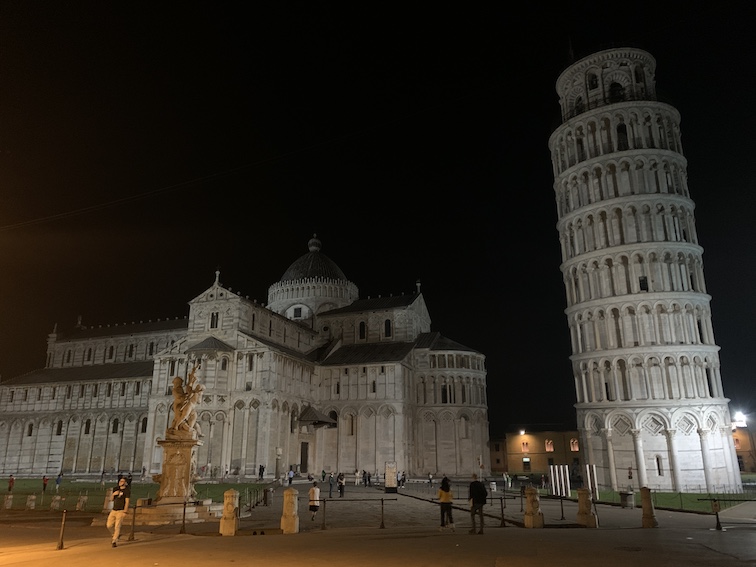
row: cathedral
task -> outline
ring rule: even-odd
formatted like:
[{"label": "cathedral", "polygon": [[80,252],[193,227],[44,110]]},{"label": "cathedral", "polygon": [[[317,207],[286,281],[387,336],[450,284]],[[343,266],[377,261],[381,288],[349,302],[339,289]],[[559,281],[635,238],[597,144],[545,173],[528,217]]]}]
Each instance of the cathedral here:
[{"label": "cathedral", "polygon": [[79,323],[69,330],[54,330],[48,337],[46,367],[0,383],[0,474],[94,476],[123,471],[158,475],[162,469],[162,441],[172,420],[174,379],[197,378],[202,387],[196,409],[196,427],[201,444],[196,450],[196,474],[201,477],[274,477],[292,470],[298,473],[371,471],[383,475],[388,466],[415,476],[442,475],[469,477],[472,472],[490,474],[485,356],[431,329],[431,319],[418,282],[415,294],[359,299],[358,288],[321,249],[321,242],[314,236],[308,243],[309,251],[291,264],[279,281],[269,287],[267,306],[241,296],[222,285],[217,271],[211,286],[189,302],[187,318],[93,327]]}]

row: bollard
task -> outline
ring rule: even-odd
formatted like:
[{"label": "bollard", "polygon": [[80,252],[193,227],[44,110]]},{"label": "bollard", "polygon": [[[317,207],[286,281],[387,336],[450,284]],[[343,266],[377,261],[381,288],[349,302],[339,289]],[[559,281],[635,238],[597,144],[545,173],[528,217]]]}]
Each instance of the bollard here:
[{"label": "bollard", "polygon": [[184,534],[186,533],[186,526],[185,528],[186,522],[186,510],[187,502],[185,499],[183,503],[183,508],[182,525],[179,533]]},{"label": "bollard", "polygon": [[506,526],[504,516],[504,506],[505,508],[504,502],[504,498],[500,498],[500,500],[501,520],[500,527],[504,527]]},{"label": "bollard", "polygon": [[322,501],[322,517],[321,530],[326,530],[326,507],[327,499],[323,498]]},{"label": "bollard", "polygon": [[134,541],[135,537],[135,528],[136,520],[137,506],[136,504],[133,508],[132,522],[131,531],[128,538],[128,541]]},{"label": "bollard", "polygon": [[57,546],[57,550],[62,550],[64,547],[63,541],[64,539],[64,531],[65,527],[66,515],[67,511],[65,509],[63,510],[61,528],[60,532],[59,541]]},{"label": "bollard", "polygon": [[381,498],[381,521],[380,528],[378,529],[383,529],[385,528],[384,521],[384,500],[385,499]]}]

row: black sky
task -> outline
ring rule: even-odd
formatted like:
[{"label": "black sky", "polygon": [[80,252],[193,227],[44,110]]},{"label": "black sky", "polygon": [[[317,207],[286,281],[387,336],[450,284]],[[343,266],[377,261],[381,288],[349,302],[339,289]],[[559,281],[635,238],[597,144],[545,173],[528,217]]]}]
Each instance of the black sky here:
[{"label": "black sky", "polygon": [[632,46],[648,50],[656,59],[658,96],[681,111],[683,140],[712,309],[726,395],[734,408],[756,413],[749,353],[756,341],[754,329],[754,186],[750,165],[756,128],[753,11],[748,3],[634,2],[631,9],[576,2],[568,14],[543,8],[495,8],[439,2],[423,9],[388,3],[276,3],[276,8],[235,7],[206,3],[4,2],[0,6],[0,373],[4,379],[44,366],[47,333],[74,325],[79,314],[91,326],[187,315],[187,302],[211,285],[218,268],[224,285],[260,301],[317,231],[325,252],[359,288],[362,297],[412,292],[419,278],[436,330],[487,355],[491,433],[515,422],[571,422],[574,401],[548,138],[560,121],[555,81],[571,60],[608,47]]}]

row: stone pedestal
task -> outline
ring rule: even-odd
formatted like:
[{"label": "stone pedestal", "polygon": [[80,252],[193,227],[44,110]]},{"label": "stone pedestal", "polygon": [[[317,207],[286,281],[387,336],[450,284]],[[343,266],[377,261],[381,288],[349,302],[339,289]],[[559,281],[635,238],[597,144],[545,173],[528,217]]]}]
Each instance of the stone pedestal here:
[{"label": "stone pedestal", "polygon": [[658,522],[655,516],[655,511],[652,499],[651,498],[651,490],[646,487],[640,488],[643,514],[642,519],[642,528],[654,528],[658,527]]},{"label": "stone pedestal", "polygon": [[591,509],[592,498],[590,490],[585,488],[577,489],[578,497],[578,506],[577,523],[585,527],[592,528],[598,528],[598,519]]},{"label": "stone pedestal", "polygon": [[527,487],[525,490],[526,501],[525,505],[524,522],[524,527],[529,528],[544,528],[544,520],[542,511],[540,509],[540,500],[537,489],[533,487]]},{"label": "stone pedestal", "polygon": [[183,505],[184,501],[193,501],[197,498],[193,483],[196,479],[196,457],[195,448],[202,445],[202,442],[192,437],[191,431],[184,434],[173,434],[169,432],[164,440],[156,441],[163,449],[163,459],[162,474],[153,475],[153,479],[161,484],[155,500],[161,505],[174,503]]},{"label": "stone pedestal", "polygon": [[26,510],[34,510],[36,506],[36,495],[27,495],[26,506]]},{"label": "stone pedestal", "polygon": [[298,490],[291,488],[284,490],[283,511],[280,524],[282,532],[285,534],[299,533],[298,500]]},{"label": "stone pedestal", "polygon": [[4,508],[7,509],[11,509],[13,504],[13,495],[11,494],[6,494],[4,498]]},{"label": "stone pedestal", "polygon": [[234,536],[238,530],[239,524],[238,512],[239,502],[239,492],[233,489],[224,492],[224,501],[223,514],[220,521],[220,534],[224,536]]}]

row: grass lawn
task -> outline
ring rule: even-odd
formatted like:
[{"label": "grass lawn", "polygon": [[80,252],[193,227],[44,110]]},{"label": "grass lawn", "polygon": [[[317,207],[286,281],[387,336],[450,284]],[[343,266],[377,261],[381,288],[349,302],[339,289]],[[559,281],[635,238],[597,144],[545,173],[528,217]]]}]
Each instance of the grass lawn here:
[{"label": "grass lawn", "polygon": [[[97,482],[67,480],[64,478],[57,494],[66,500],[61,504],[60,509],[76,509],[80,497],[86,496],[86,502],[81,509],[87,512],[97,512],[103,510],[106,494],[110,488],[116,487],[116,479],[107,480],[104,488]],[[30,495],[36,496],[35,509],[48,509],[56,493],[54,477],[50,477],[46,491],[44,493],[42,479],[16,479],[12,493],[7,492],[7,483],[2,484],[3,496],[12,494],[12,510],[24,510],[27,506],[27,500]],[[248,506],[251,499],[256,498],[266,485],[258,483],[229,482],[231,483],[196,483],[195,488],[198,499],[210,499],[216,502],[223,502],[223,493],[231,488],[240,492],[240,506]],[[131,500],[132,506],[139,498],[155,498],[159,484],[134,480],[131,487],[132,491]],[[0,508],[0,515],[7,507],[7,499]]]}]

